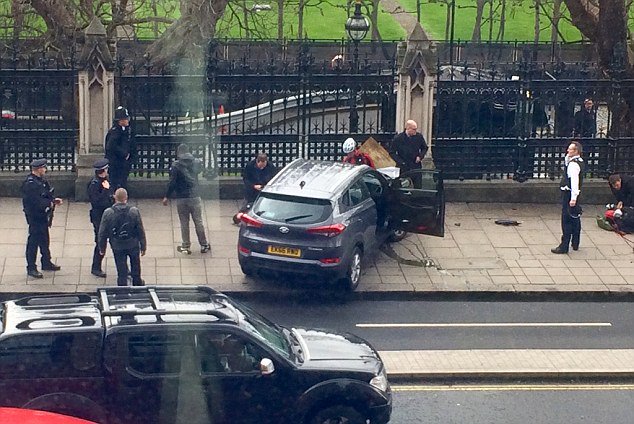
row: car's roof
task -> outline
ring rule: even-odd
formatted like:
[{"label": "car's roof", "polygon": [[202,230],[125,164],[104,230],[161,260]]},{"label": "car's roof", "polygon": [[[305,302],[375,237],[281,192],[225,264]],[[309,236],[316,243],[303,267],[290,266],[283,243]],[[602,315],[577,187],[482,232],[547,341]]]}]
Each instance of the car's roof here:
[{"label": "car's roof", "polygon": [[82,294],[74,294],[39,296],[31,296],[2,304],[2,325],[1,332],[7,335],[22,332],[69,332],[111,328],[119,326],[141,324],[192,323],[223,321],[237,323],[241,315],[226,296],[207,287],[168,287],[142,286],[144,287],[107,287],[98,289],[96,295]]},{"label": "car's roof", "polygon": [[325,199],[331,199],[337,197],[341,190],[349,184],[351,180],[369,168],[365,165],[353,165],[342,162],[296,159],[280,171],[262,190],[266,193],[274,193],[302,197]]}]

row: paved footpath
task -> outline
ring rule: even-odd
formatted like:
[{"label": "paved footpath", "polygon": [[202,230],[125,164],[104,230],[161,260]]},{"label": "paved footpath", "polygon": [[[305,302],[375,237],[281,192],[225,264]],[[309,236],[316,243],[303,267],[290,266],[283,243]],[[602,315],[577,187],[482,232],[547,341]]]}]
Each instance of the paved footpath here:
[{"label": "paved footpath", "polygon": [[[594,218],[603,211],[601,206],[585,206],[580,250],[566,255],[552,255],[549,250],[559,242],[560,226],[558,205],[452,203],[447,205],[445,238],[410,235],[402,242],[387,246],[364,270],[359,290],[361,294],[413,296],[426,294],[535,293],[595,294],[626,293],[634,291],[634,253],[627,240],[597,227]],[[181,238],[175,204],[164,208],[158,199],[132,202],[140,208],[148,236],[148,253],[142,260],[142,275],[147,284],[202,284],[230,293],[270,293],[277,295],[302,290],[298,282],[293,286],[274,281],[248,278],[241,273],[236,257],[237,227],[230,224],[239,202],[232,200],[211,200],[204,203],[205,220],[212,249],[211,254],[200,254],[196,242],[192,256],[184,256],[174,250]],[[24,253],[27,228],[19,198],[0,198],[0,294],[93,291],[98,285],[116,285],[114,263],[110,250],[105,261],[106,281],[90,275],[93,234],[88,218],[89,204],[68,201],[57,210],[51,233],[51,249],[55,262],[63,267],[59,272],[44,272],[45,278],[38,280],[26,277]],[[382,352],[391,375],[404,378],[408,376],[505,375],[538,375],[543,372],[555,375],[584,375],[617,373],[623,375],[633,373],[634,350],[581,350],[567,351],[529,350],[477,351],[424,351]],[[519,226],[499,226],[494,221],[499,218],[518,220]]]}]

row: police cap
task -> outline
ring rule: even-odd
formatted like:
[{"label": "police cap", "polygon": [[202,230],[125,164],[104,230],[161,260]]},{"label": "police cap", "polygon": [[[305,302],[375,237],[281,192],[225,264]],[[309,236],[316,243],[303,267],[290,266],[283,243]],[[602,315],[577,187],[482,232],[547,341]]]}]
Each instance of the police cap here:
[{"label": "police cap", "polygon": [[115,111],[114,115],[114,119],[117,120],[129,119],[129,115],[128,111],[125,107],[121,106],[119,106]]},{"label": "police cap", "polygon": [[45,167],[47,164],[47,163],[46,159],[42,158],[38,159],[33,160],[30,164],[30,167],[34,169]]},{"label": "police cap", "polygon": [[100,171],[108,168],[109,167],[109,163],[108,159],[104,158],[103,158],[96,160],[93,165],[93,167],[95,170],[96,171]]}]

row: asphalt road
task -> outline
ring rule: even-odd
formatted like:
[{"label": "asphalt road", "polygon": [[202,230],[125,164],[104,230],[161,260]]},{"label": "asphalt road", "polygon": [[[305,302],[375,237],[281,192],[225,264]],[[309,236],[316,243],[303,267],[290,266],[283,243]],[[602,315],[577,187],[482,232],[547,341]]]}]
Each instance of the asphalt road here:
[{"label": "asphalt road", "polygon": [[394,386],[394,405],[391,424],[523,424],[529,423],[542,424],[632,424],[632,405],[634,401],[634,385],[576,385],[474,385],[452,386]]},{"label": "asphalt road", "polygon": [[347,303],[266,301],[262,300],[248,300],[247,304],[274,321],[287,326],[303,326],[318,327],[354,333],[371,342],[377,350],[492,349],[529,349],[546,348],[557,349],[634,348],[634,303],[622,302],[582,302],[436,301],[356,301]]}]

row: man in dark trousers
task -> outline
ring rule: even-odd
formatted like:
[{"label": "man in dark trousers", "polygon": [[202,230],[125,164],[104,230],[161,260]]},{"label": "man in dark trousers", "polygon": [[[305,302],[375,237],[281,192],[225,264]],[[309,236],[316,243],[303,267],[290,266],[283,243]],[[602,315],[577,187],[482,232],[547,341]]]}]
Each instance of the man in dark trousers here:
[{"label": "man in dark trousers", "polygon": [[62,199],[53,196],[54,190],[44,177],[47,163],[45,159],[37,159],[30,162],[31,172],[22,185],[23,207],[28,225],[28,236],[26,248],[27,275],[36,278],[43,278],[43,274],[38,271],[36,264],[37,253],[38,247],[41,255],[41,269],[48,271],[56,271],[62,268],[53,263],[51,257],[49,228],[52,224],[53,215],[55,206],[62,204]]},{"label": "man in dark trousers", "polygon": [[405,130],[394,138],[390,146],[389,152],[391,156],[396,163],[400,170],[401,175],[411,170],[421,168],[421,162],[425,155],[428,149],[426,142],[422,134],[417,132],[417,123],[412,120],[408,120],[405,125]]},{"label": "man in dark trousers", "polygon": [[102,265],[103,257],[100,253],[98,242],[98,234],[102,216],[105,210],[113,205],[113,191],[108,179],[108,170],[109,164],[107,159],[98,159],[94,164],[95,175],[87,187],[87,194],[91,205],[90,216],[90,220],[93,226],[95,237],[95,245],[92,262],[91,273],[96,276],[102,278],[106,278],[106,274],[102,269]]},{"label": "man in dark trousers", "polygon": [[575,127],[573,136],[587,138],[595,137],[596,131],[596,113],[593,109],[593,100],[589,98],[585,98],[583,108],[574,114]]},{"label": "man in dark trousers", "polygon": [[208,253],[211,249],[206,237],[202,216],[202,201],[200,197],[199,188],[198,175],[202,172],[203,166],[200,160],[196,159],[189,151],[188,145],[180,144],[177,148],[177,159],[172,165],[170,169],[170,181],[165,195],[162,202],[166,207],[168,204],[168,199],[172,197],[176,198],[177,208],[181,229],[182,242],[181,246],[177,246],[177,251],[186,254],[191,254],[191,248],[189,224],[190,214],[194,224],[197,238],[201,248],[201,253]]},{"label": "man in dark trousers", "polygon": [[127,182],[129,173],[132,165],[136,159],[136,144],[130,128],[129,115],[126,108],[120,106],[115,110],[113,126],[109,130],[106,136],[105,143],[105,156],[109,161],[109,167],[110,183],[115,190],[122,187],[127,189]]},{"label": "man in dark trousers", "polygon": [[561,220],[562,232],[561,243],[556,247],[551,249],[551,253],[560,254],[568,253],[569,246],[572,245],[573,250],[578,250],[580,242],[581,222],[581,209],[579,198],[582,186],[584,165],[582,157],[582,145],[577,141],[572,141],[568,146],[565,161],[565,167],[560,186],[562,197],[562,211]]},{"label": "man in dark trousers", "polygon": [[[255,200],[262,189],[273,177],[277,172],[276,167],[268,161],[268,156],[264,153],[259,153],[256,158],[248,163],[245,167],[242,174],[244,185],[244,194],[245,200],[239,212],[245,212]],[[232,217],[235,224],[239,224],[238,213]]]},{"label": "man in dark trousers", "polygon": [[140,213],[137,208],[127,204],[128,194],[124,188],[119,188],[114,193],[115,204],[104,212],[99,229],[98,243],[101,256],[105,255],[106,244],[109,238],[117,270],[117,285],[122,286],[127,286],[128,270],[128,257],[130,262],[130,272],[133,285],[138,286],[144,285],[141,275],[140,256],[144,256],[146,252],[146,237]]}]

